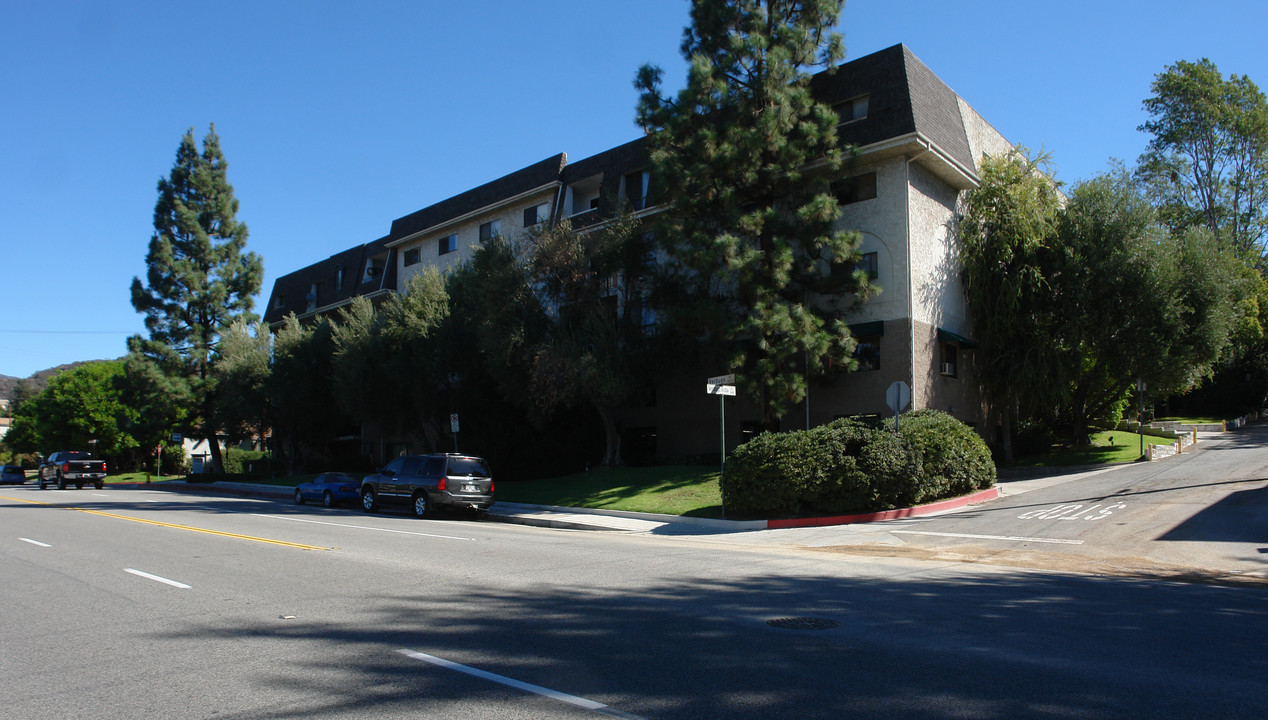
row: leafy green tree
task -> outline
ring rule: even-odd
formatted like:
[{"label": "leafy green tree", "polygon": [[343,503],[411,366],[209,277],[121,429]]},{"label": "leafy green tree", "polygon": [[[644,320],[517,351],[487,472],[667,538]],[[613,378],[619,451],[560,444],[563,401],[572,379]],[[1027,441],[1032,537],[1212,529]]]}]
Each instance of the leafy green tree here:
[{"label": "leafy green tree", "polygon": [[216,427],[221,428],[231,442],[238,442],[252,438],[263,438],[268,434],[271,414],[269,389],[272,373],[273,337],[261,323],[239,319],[229,326],[222,335],[216,349],[217,360],[213,369],[215,377],[214,419]]},{"label": "leafy green tree", "polygon": [[433,336],[437,328],[449,314],[448,299],[443,280],[435,268],[429,268],[408,279],[404,293],[391,295],[378,309],[363,297],[357,297],[349,307],[341,311],[334,328],[334,391],[340,408],[358,421],[376,423],[388,430],[407,432],[421,439],[433,448],[438,447],[440,432],[449,426],[438,421],[443,412],[443,375],[437,361],[439,350]]},{"label": "leafy green tree", "polygon": [[21,406],[5,442],[14,452],[38,452],[46,455],[57,450],[77,450],[90,451],[101,457],[114,459],[127,457],[139,444],[125,429],[136,410],[123,404],[115,380],[124,373],[124,361],[102,361],[86,363],[51,377],[44,390]]},{"label": "leafy green tree", "polygon": [[182,138],[170,176],[159,180],[153,233],[146,258],[146,282],[134,277],[131,287],[133,308],[144,315],[149,338],[130,337],[129,353],[148,359],[163,377],[163,391],[189,405],[190,432],[209,438],[213,465],[218,470],[223,468],[214,411],[216,346],[222,334],[238,319],[255,320],[251,310],[262,281],[262,262],[256,253],[244,252],[248,229],[235,218],[239,206],[227,177],[227,166],[213,125],[203,141],[203,152],[199,152],[191,129]]},{"label": "leafy green tree", "polygon": [[661,69],[648,65],[640,69],[635,84],[641,93],[636,120],[648,134],[653,192],[670,201],[657,230],[679,293],[668,319],[692,337],[713,337],[726,344],[729,367],[741,373],[743,389],[761,404],[765,427],[777,429],[781,415],[806,395],[806,376],[823,372],[830,362],[849,366],[855,345],[844,320],[846,298],[866,296],[869,289],[866,273],[855,272],[859,235],[834,229],[840,210],[825,181],[841,169],[845,156],[836,138],[837,115],[810,94],[811,68],[832,66],[844,56],[840,34],[831,31],[840,18],[842,0],[694,0],[681,49],[690,66],[686,87],[672,98],[661,95]]},{"label": "leafy green tree", "polygon": [[603,425],[606,445],[601,467],[621,466],[621,438],[617,420],[618,407],[644,382],[648,367],[640,361],[645,358],[648,342],[642,327],[642,307],[651,249],[632,213],[625,212],[586,232],[575,230],[567,220],[527,238],[528,280],[546,307],[552,308],[548,330],[542,341],[531,349],[530,392],[545,410],[582,401],[594,409]]},{"label": "leafy green tree", "polygon": [[1156,76],[1151,88],[1155,94],[1143,102],[1151,118],[1139,128],[1153,136],[1139,163],[1138,174],[1148,182],[1165,221],[1176,231],[1195,226],[1205,226],[1218,242],[1254,264],[1261,263],[1268,226],[1268,101],[1247,75],[1222,77],[1214,63],[1204,58],[1197,62],[1179,61]]},{"label": "leafy green tree", "polygon": [[1061,202],[1059,190],[1045,171],[1047,156],[1028,157],[1024,150],[1005,156],[986,156],[980,170],[981,184],[966,196],[963,220],[959,229],[961,277],[974,330],[981,343],[976,362],[976,376],[992,413],[1002,421],[1004,458],[1012,460],[1012,434],[1015,419],[1033,414],[1053,400],[1053,391],[1064,382],[1049,303],[1048,257],[1054,243]]},{"label": "leafy green tree", "polygon": [[293,313],[286,317],[274,337],[272,371],[269,379],[268,390],[278,448],[286,458],[288,475],[304,470],[308,456],[329,440],[346,421],[346,416],[338,410],[334,397],[333,360],[336,349],[332,323],[324,319],[313,325],[303,326]]}]

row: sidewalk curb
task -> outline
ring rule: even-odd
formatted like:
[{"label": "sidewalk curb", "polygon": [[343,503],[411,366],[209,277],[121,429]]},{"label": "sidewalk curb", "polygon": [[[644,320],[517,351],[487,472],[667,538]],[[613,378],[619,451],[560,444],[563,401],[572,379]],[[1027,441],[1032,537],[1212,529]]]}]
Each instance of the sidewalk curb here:
[{"label": "sidewalk curb", "polygon": [[1001,494],[996,486],[967,495],[918,506],[878,512],[826,517],[779,519],[766,521],[767,529],[801,528],[874,522],[932,514],[960,508],[970,505],[984,503],[998,498]]}]

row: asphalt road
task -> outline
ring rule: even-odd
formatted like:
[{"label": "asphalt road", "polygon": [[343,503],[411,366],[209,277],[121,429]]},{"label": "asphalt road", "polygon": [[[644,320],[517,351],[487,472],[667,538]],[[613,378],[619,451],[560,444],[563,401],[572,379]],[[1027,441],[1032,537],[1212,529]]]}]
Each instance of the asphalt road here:
[{"label": "asphalt road", "polygon": [[[587,532],[303,507],[283,502],[212,498],[137,490],[40,491],[29,486],[0,488],[0,718],[50,718],[728,718],[1262,718],[1268,689],[1268,591],[1261,588],[1093,575],[920,558],[882,557],[789,547],[778,537],[688,538]],[[1015,516],[1047,505],[1046,493],[1070,482],[1016,496]],[[1015,520],[1027,533],[1051,535],[1077,523],[1038,525]],[[936,521],[975,523],[1005,505]],[[1117,501],[1083,484],[1087,501]],[[1086,520],[1092,534],[1111,524]],[[911,535],[904,544],[938,537]]]}]

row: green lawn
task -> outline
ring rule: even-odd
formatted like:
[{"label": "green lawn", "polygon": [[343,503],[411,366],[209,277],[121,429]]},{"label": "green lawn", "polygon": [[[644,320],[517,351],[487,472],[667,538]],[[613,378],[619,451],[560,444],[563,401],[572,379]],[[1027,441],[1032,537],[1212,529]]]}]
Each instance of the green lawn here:
[{"label": "green lawn", "polygon": [[[1090,446],[1082,448],[1064,447],[1055,448],[1046,454],[1021,458],[1012,464],[1013,467],[1047,467],[1104,464],[1134,462],[1141,457],[1141,438],[1139,434],[1120,431],[1105,431],[1092,434]],[[1176,440],[1147,435],[1143,435],[1144,445],[1172,445]]]},{"label": "green lawn", "polygon": [[497,500],[506,502],[657,513],[688,516],[722,518],[721,496],[718,470],[699,466],[662,466],[658,467],[630,467],[592,471],[563,477],[529,481],[497,483]]}]

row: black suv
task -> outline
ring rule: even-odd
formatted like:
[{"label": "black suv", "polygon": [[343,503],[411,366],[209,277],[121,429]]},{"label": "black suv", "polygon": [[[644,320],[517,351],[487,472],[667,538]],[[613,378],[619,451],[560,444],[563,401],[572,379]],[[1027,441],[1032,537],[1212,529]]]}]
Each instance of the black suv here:
[{"label": "black suv", "polygon": [[477,457],[455,454],[431,454],[426,455],[408,455],[396,457],[378,472],[363,479],[360,492],[362,507],[367,512],[375,512],[386,504],[404,504],[410,506],[415,517],[426,518],[438,506],[482,512],[494,504],[494,483],[486,461]]}]

